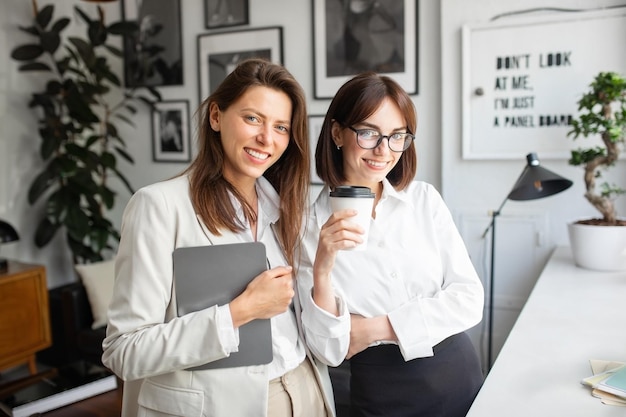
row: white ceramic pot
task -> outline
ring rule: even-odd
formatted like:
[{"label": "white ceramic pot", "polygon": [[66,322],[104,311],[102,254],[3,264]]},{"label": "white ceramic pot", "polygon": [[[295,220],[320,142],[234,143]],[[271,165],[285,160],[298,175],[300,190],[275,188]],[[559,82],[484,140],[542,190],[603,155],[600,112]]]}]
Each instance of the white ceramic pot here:
[{"label": "white ceramic pot", "polygon": [[619,271],[626,270],[626,226],[600,226],[571,223],[568,226],[569,238],[573,257],[576,264],[580,267],[593,270],[604,271]]}]

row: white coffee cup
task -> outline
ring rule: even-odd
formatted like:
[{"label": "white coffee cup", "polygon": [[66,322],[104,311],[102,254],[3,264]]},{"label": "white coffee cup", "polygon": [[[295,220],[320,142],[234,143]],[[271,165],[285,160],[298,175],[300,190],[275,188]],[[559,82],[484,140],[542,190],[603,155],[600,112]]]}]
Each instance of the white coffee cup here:
[{"label": "white coffee cup", "polygon": [[368,237],[371,220],[371,215],[375,198],[375,194],[371,192],[371,188],[360,186],[351,186],[337,186],[334,190],[330,192],[330,203],[333,213],[345,209],[353,209],[357,211],[356,215],[347,220],[358,223],[363,229],[365,234],[361,235],[363,242],[352,248],[348,250],[365,250],[367,246]]}]

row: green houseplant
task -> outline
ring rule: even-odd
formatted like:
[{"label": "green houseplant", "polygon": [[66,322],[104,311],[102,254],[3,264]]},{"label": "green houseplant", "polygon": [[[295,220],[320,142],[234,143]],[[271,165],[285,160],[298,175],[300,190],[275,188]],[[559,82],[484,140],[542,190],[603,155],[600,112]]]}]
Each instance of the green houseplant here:
[{"label": "green houseplant", "polygon": [[134,163],[115,123],[122,122],[133,125],[131,116],[138,111],[136,104],[141,103],[150,106],[161,99],[159,93],[151,88],[125,89],[109,63],[110,58],[122,59],[123,53],[109,42],[112,36],[133,36],[139,28],[136,22],[118,22],[106,25],[103,8],[97,6],[98,18],[93,19],[76,5],[74,11],[86,25],[86,37],[62,36],[71,19],[64,17],[54,20],[54,5],[48,5],[38,11],[37,2],[33,1],[34,17],[31,26],[20,26],[20,30],[33,37],[33,41],[12,49],[11,57],[20,62],[19,71],[44,72],[49,77],[42,91],[34,92],[28,106],[37,112],[40,141],[40,155],[46,164],[30,185],[28,196],[29,203],[34,204],[42,198],[46,199],[44,212],[38,222],[34,241],[39,248],[47,245],[59,230],[63,229],[75,264],[103,261],[107,252],[113,249],[119,240],[119,234],[112,222],[107,218],[107,211],[114,207],[116,192],[110,185],[110,180],[115,177],[132,194],[132,186],[118,167],[118,158]]},{"label": "green houseplant", "polygon": [[[601,72],[594,77],[587,92],[578,100],[579,117],[572,120],[571,129],[567,134],[575,139],[579,137],[599,137],[603,145],[572,150],[569,165],[580,166],[584,169],[585,198],[601,213],[602,217],[580,220],[569,226],[570,241],[578,264],[592,269],[613,270],[626,269],[626,220],[619,218],[615,205],[615,199],[626,192],[623,188],[605,181],[597,184],[607,169],[616,165],[626,138],[626,78],[614,72]],[[591,240],[597,236],[601,240],[597,242]],[[589,248],[580,246],[589,243]],[[606,259],[611,255],[614,259]]]},{"label": "green houseplant", "polygon": [[615,164],[618,159],[626,137],[626,79],[613,72],[600,72],[591,83],[589,89],[578,102],[578,109],[583,112],[578,119],[572,120],[572,129],[567,133],[575,139],[579,137],[600,136],[603,146],[576,149],[571,151],[570,165],[584,167],[584,179],[586,190],[585,197],[602,215],[601,219],[586,220],[586,224],[611,225],[626,225],[626,221],[618,219],[614,202],[615,198],[626,191],[618,186],[604,182],[600,186],[600,192],[597,191],[596,181],[602,177],[602,172]]}]

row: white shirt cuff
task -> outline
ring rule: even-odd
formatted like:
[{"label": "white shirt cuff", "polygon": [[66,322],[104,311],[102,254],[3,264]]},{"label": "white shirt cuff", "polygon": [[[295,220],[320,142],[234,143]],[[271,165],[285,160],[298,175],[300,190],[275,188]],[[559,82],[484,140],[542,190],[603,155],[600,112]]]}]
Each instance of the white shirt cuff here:
[{"label": "white shirt cuff", "polygon": [[229,304],[218,306],[216,316],[219,339],[220,337],[220,342],[224,349],[227,353],[238,352],[239,338],[239,330],[234,328],[232,318],[230,311]]}]

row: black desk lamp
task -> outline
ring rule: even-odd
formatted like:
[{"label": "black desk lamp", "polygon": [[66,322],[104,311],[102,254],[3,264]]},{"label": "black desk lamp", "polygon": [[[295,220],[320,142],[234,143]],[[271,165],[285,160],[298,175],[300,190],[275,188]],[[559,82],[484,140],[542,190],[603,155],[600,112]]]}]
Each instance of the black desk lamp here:
[{"label": "black desk lamp", "polygon": [[[0,244],[19,240],[19,236],[13,227],[8,223],[0,220]],[[0,258],[0,272],[5,272],[8,267],[8,262],[5,258]]]},{"label": "black desk lamp", "polygon": [[507,200],[526,201],[547,197],[565,190],[573,184],[572,181],[566,179],[540,166],[536,153],[530,153],[526,156],[527,164],[510,192],[496,211],[491,212],[492,220],[482,236],[484,238],[491,228],[491,251],[490,270],[489,293],[488,364],[490,370],[492,362],[493,309],[494,310],[493,302],[494,290],[493,292],[494,275],[495,253],[495,232],[496,218],[500,213]]}]

